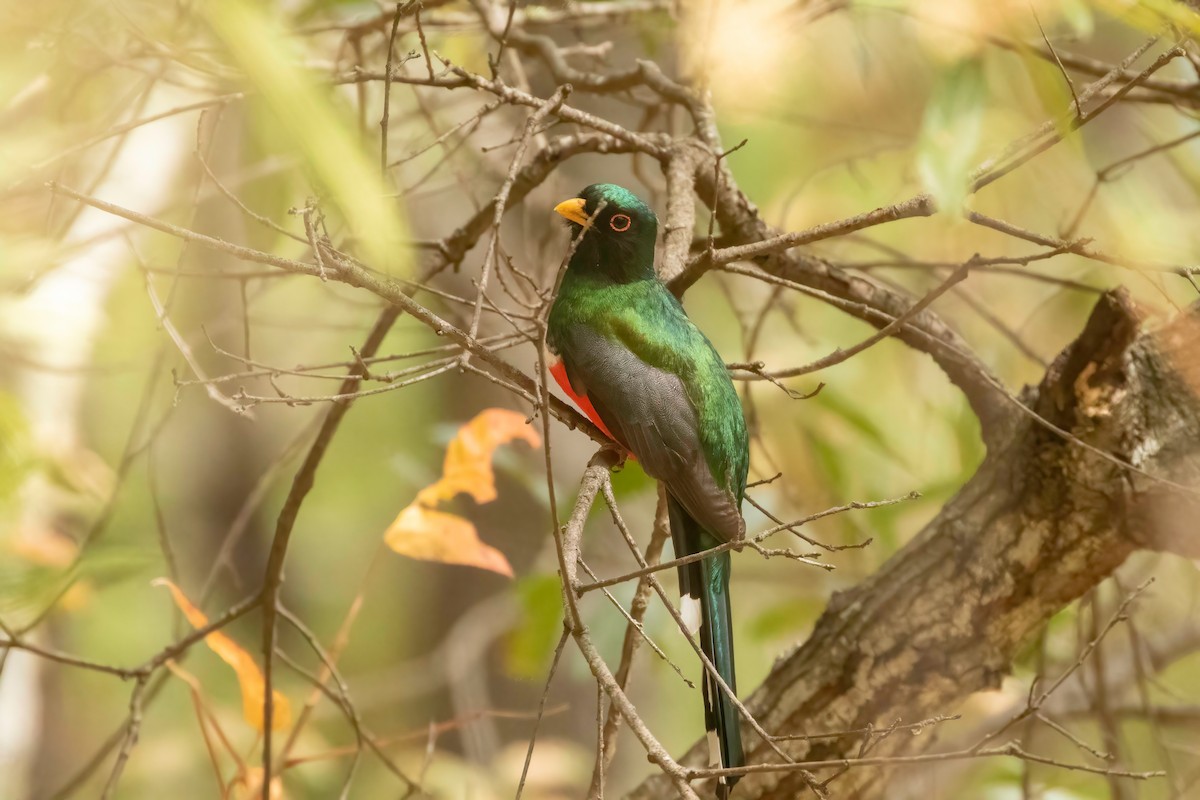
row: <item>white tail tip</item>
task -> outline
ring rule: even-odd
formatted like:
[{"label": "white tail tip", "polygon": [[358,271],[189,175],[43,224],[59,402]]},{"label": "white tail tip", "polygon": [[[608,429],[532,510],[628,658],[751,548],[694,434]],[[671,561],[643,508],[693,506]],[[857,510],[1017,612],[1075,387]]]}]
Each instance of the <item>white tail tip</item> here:
[{"label": "white tail tip", "polygon": [[685,627],[689,633],[696,634],[699,630],[701,626],[702,612],[700,599],[696,597],[686,596],[681,598],[680,612]]}]

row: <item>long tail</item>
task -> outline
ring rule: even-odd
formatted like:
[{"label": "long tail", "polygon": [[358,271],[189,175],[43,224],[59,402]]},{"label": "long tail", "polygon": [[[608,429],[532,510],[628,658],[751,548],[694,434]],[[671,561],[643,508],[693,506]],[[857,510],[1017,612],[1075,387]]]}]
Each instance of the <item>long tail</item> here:
[{"label": "long tail", "polygon": [[[703,651],[727,685],[736,693],[736,685],[729,585],[731,562],[729,552],[679,567],[681,614],[688,627],[699,634],[699,641]],[[738,710],[730,698],[705,670],[703,685],[705,716],[711,766],[725,768],[741,766],[745,764]],[[700,552],[720,544],[719,540],[699,526],[673,498],[668,498],[672,538],[677,556]],[[723,777],[718,781],[717,797],[724,800],[740,777]]]}]

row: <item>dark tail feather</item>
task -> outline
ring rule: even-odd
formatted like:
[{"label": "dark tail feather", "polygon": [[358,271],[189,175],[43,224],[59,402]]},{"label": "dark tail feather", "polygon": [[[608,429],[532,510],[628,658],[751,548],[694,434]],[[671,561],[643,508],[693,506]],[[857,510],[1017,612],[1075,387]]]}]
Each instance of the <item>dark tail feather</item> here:
[{"label": "dark tail feather", "polygon": [[[736,692],[736,685],[729,587],[730,555],[726,552],[700,562],[703,579],[701,641],[705,653],[730,689]],[[732,700],[711,677],[706,677],[704,688],[706,711],[706,729],[717,733],[721,754],[721,766],[727,768],[741,766],[745,763],[741,740],[739,712]],[[721,779],[718,785],[718,797],[724,798],[738,779],[737,775]],[[705,548],[713,546],[718,542],[714,541]]]},{"label": "dark tail feather", "polygon": [[[729,585],[731,566],[730,556],[728,552],[679,567],[681,605],[685,622],[696,612],[688,610],[689,603],[699,611],[700,623],[698,638],[703,651],[727,685],[736,693],[736,685]],[[731,699],[705,670],[702,687],[705,706],[705,722],[709,737],[710,759],[714,765],[726,768],[743,766],[745,762],[741,738],[739,712]],[[718,545],[720,541],[705,531],[673,499],[668,498],[673,543],[677,557],[702,551]],[[717,797],[724,800],[740,777],[731,775],[718,781]],[[720,764],[715,764],[718,754],[719,749]]]}]

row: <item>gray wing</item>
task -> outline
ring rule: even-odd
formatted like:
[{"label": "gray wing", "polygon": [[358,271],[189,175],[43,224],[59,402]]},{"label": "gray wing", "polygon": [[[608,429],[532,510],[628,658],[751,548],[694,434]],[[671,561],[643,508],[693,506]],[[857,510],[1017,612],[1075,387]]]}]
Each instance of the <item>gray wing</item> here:
[{"label": "gray wing", "polygon": [[618,341],[610,341],[584,325],[570,331],[569,344],[561,354],[573,387],[589,398],[601,418],[620,442],[635,455],[648,475],[663,482],[670,493],[705,530],[726,541],[743,538],[745,527],[732,492],[717,483],[702,450],[697,413],[679,376],[649,365]]}]

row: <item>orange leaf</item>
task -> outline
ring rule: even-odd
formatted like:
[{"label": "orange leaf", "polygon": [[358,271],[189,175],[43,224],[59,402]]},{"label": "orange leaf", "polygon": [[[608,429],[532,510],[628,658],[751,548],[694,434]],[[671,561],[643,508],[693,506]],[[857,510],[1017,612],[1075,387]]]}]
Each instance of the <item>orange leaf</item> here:
[{"label": "orange leaf", "polygon": [[442,478],[419,493],[416,501],[431,508],[440,501],[450,500],[459,493],[468,493],[478,503],[489,502],[497,498],[491,460],[496,447],[519,438],[534,447],[540,446],[540,437],[527,423],[524,415],[507,409],[491,408],[483,411],[462,427],[448,446],[444,462]]},{"label": "orange leaf", "polygon": [[511,577],[514,573],[503,553],[479,540],[474,524],[459,516],[426,508],[415,501],[402,511],[385,533],[385,542],[396,553],[415,559],[465,565],[493,571]]},{"label": "orange leaf", "polygon": [[[259,731],[263,731],[262,718],[265,686],[263,676],[258,666],[249,653],[221,631],[213,631],[204,637],[206,644],[235,671],[241,688],[244,718]],[[198,629],[207,625],[209,621],[205,614],[195,607],[178,587],[164,577],[151,582],[155,586],[164,586],[169,589],[176,604],[193,627]],[[288,727],[291,722],[291,711],[287,699],[278,690],[273,690],[272,728],[276,730]]]},{"label": "orange leaf", "polygon": [[42,532],[28,531],[7,543],[13,553],[30,563],[41,566],[61,568],[69,567],[78,556],[78,547],[70,538],[50,531]]},{"label": "orange leaf", "polygon": [[414,501],[400,513],[385,533],[385,542],[396,553],[416,559],[465,565],[489,570],[511,577],[513,572],[510,564],[501,552],[481,541],[473,524],[459,516],[434,510],[434,506],[461,493],[469,494],[477,503],[491,502],[497,496],[491,460],[497,447],[518,438],[535,447],[540,446],[540,436],[527,424],[524,415],[506,409],[492,408],[485,410],[461,427],[447,449],[441,479],[422,490]]}]

